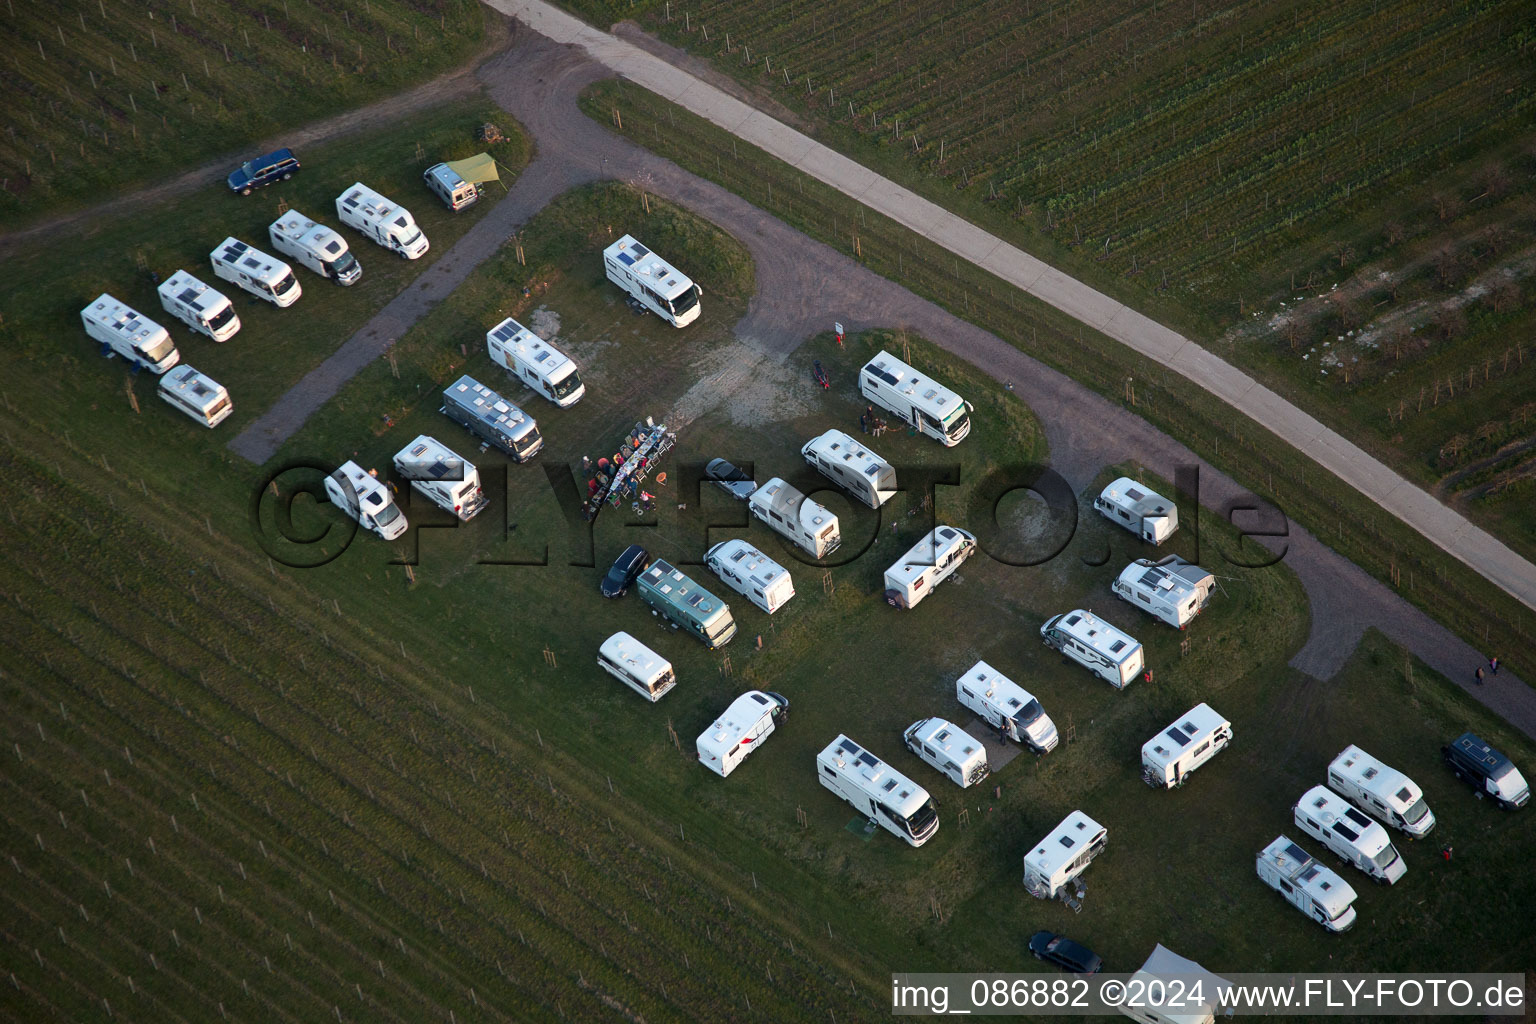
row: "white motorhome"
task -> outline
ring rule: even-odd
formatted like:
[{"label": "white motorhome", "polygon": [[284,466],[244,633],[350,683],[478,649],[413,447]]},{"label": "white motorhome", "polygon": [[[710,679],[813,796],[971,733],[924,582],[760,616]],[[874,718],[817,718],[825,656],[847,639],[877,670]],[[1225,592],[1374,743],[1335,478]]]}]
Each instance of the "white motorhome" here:
[{"label": "white motorhome", "polygon": [[1405,874],[1406,865],[1391,841],[1384,827],[1351,805],[1341,796],[1322,786],[1314,786],[1293,806],[1293,817],[1297,826],[1320,841],[1337,855],[1380,882],[1393,884]]},{"label": "white motorhome", "polygon": [[626,632],[621,631],[610,636],[599,648],[598,663],[603,669],[653,703],[657,701],[676,685],[676,676],[670,663]]},{"label": "white motorhome", "polygon": [[394,455],[393,464],[398,475],[435,504],[463,520],[469,520],[489,503],[481,487],[476,467],[430,436],[420,435]]},{"label": "white motorhome", "polygon": [[979,661],[956,681],[956,694],[960,703],[977,714],[986,723],[1015,742],[1025,745],[1038,754],[1048,753],[1059,744],[1058,732],[1053,722],[1033,695],[984,661]]},{"label": "white motorhome", "polygon": [[292,306],[302,296],[302,289],[291,269],[287,264],[231,236],[226,238],[209,256],[216,277],[231,282],[242,289],[281,308]]},{"label": "white motorhome", "polygon": [[307,217],[295,210],[289,210],[269,226],[269,234],[272,245],[279,253],[292,257],[308,269],[343,286],[350,286],[360,279],[362,272],[361,264],[350,251],[345,240],[334,230]]},{"label": "white motorhome", "polygon": [[180,356],[168,331],[108,294],[104,293],[81,311],[84,328],[90,337],[100,343],[106,356],[121,355],[132,364],[144,367],[157,374],[162,374],[178,363]]},{"label": "white motorhome", "polygon": [[1180,994],[1183,998],[1176,1000],[1164,1000],[1162,1005],[1145,1005],[1153,1000],[1128,1000],[1117,1007],[1122,1014],[1144,1024],[1214,1024],[1216,1012],[1221,1011],[1217,994],[1230,990],[1231,982],[1209,971],[1196,962],[1180,956],[1158,943],[1143,965],[1131,977],[1127,987],[1136,992]]},{"label": "white motorhome", "polygon": [[347,461],[325,479],[325,489],[332,503],[361,525],[386,540],[395,540],[407,530],[408,522],[395,503],[389,490],[374,474],[364,470],[355,462]]},{"label": "white motorhome", "polygon": [[178,269],[170,278],[160,284],[157,290],[166,311],[183,322],[194,331],[205,335],[217,342],[224,342],[240,330],[241,324],[230,299],[185,271]]},{"label": "white motorhome", "polygon": [[796,594],[789,572],[744,540],[732,539],[713,545],[706,554],[706,565],[730,587],[765,612],[773,614]]},{"label": "white motorhome", "polygon": [[1078,809],[1074,810],[1023,858],[1023,883],[1032,896],[1043,899],[1054,899],[1062,894],[1069,882],[1078,877],[1107,845],[1107,830]]},{"label": "white motorhome", "polygon": [[1229,744],[1232,737],[1232,725],[1205,703],[1200,703],[1159,734],[1146,742],[1142,749],[1143,779],[1150,785],[1163,788],[1173,788],[1183,785],[1189,774],[1212,758]]},{"label": "white motorhome", "polygon": [[444,404],[439,410],[465,427],[489,445],[493,445],[519,463],[527,462],[541,450],[544,442],[534,419],[519,408],[467,374],[443,391]]},{"label": "white motorhome", "polygon": [[915,847],[923,845],[937,832],[939,825],[938,813],[928,792],[841,733],[817,756],[818,776],[822,784],[885,829]]},{"label": "white motorhome", "polygon": [[1121,477],[1109,484],[1095,500],[1094,506],[1107,518],[1156,546],[1176,532],[1178,524],[1177,506],[1129,477]]},{"label": "white motorhome", "polygon": [[603,257],[606,276],[628,294],[634,302],[680,329],[697,319],[700,314],[702,289],[628,234],[604,249]]},{"label": "white motorhome", "polygon": [[1118,596],[1174,627],[1182,629],[1204,610],[1216,581],[1212,573],[1175,555],[1170,555],[1160,560],[1137,559],[1122,571],[1112,588]]},{"label": "white motorhome", "polygon": [[970,405],[954,392],[883,350],[863,367],[859,380],[861,394],[920,432],[948,447],[956,445],[968,435],[971,428]]},{"label": "white motorhome", "polygon": [[183,363],[159,377],[158,394],[173,407],[209,428],[215,427],[232,413],[232,404],[227,389],[187,364]]},{"label": "white motorhome", "polygon": [[739,696],[715,722],[699,735],[696,744],[699,760],[706,767],[723,777],[727,776],[774,731],[790,707],[788,700],[777,693],[754,690]]},{"label": "white motorhome", "polygon": [[960,567],[977,549],[975,535],[960,528],[941,525],[931,531],[885,571],[885,598],[888,604],[905,609],[912,608],[957,571]]},{"label": "white motorhome", "polygon": [[486,334],[488,351],[493,362],[506,369],[532,390],[563,408],[573,405],[583,397],[585,388],[574,361],[513,319],[507,318]]},{"label": "white motorhome", "polygon": [[480,197],[480,189],[478,185],[464,180],[458,173],[446,163],[438,163],[426,169],[423,175],[423,179],[428,188],[441,199],[450,210],[457,211],[467,208],[477,202]]},{"label": "white motorhome", "polygon": [[1423,837],[1433,829],[1436,819],[1426,802],[1420,787],[1407,776],[1373,757],[1357,746],[1349,745],[1337,756],[1328,768],[1328,786],[1377,819],[1415,838]]},{"label": "white motorhome", "polygon": [[342,223],[358,231],[374,242],[406,259],[417,260],[429,250],[429,242],[408,210],[359,182],[338,196],[335,207]]},{"label": "white motorhome", "polygon": [[1353,907],[1357,894],[1339,875],[1318,863],[1300,847],[1282,834],[1256,856],[1256,871],[1261,880],[1278,892],[1289,902],[1332,932],[1344,932],[1355,923],[1357,914]]},{"label": "white motorhome", "polygon": [[832,429],[806,443],[800,451],[806,462],[856,498],[872,508],[878,508],[897,493],[896,473],[892,465],[842,431]]},{"label": "white motorhome", "polygon": [[1145,666],[1142,645],[1124,632],[1086,611],[1079,609],[1051,618],[1041,627],[1040,634],[1045,645],[1061,652],[1118,688],[1125,688]]},{"label": "white motorhome", "polygon": [[752,493],[748,501],[749,509],[754,516],[816,559],[827,558],[841,544],[840,529],[837,517],[822,505],[806,497],[781,478],[774,477]]},{"label": "white motorhome", "polygon": [[947,720],[934,717],[917,721],[904,732],[904,739],[908,748],[920,758],[962,788],[981,782],[990,772],[984,744]]}]

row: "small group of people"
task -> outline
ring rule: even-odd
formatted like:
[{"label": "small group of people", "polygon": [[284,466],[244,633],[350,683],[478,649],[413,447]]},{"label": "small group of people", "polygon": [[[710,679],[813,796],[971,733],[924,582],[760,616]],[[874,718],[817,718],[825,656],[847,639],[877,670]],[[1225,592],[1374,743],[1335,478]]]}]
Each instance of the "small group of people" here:
[{"label": "small group of people", "polygon": [[[1498,657],[1495,655],[1489,657],[1488,664],[1488,673],[1495,676],[1499,673],[1500,662]],[[1480,665],[1475,672],[1475,682],[1479,685],[1483,685],[1485,678],[1485,671]]]},{"label": "small group of people", "polygon": [[868,405],[859,420],[861,432],[879,436],[888,428],[885,421],[876,415],[872,405]]}]

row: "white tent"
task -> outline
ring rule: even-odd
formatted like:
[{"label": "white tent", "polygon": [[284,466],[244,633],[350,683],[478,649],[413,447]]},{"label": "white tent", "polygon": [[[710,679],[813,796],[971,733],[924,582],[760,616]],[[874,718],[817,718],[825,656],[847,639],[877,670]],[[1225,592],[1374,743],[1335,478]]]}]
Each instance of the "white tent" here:
[{"label": "white tent", "polygon": [[1162,1011],[1144,1007],[1119,1007],[1122,1014],[1145,1024],[1213,1024],[1217,990],[1231,985],[1225,979],[1207,970],[1197,963],[1174,953],[1158,943],[1143,965],[1133,976],[1129,984],[1134,987],[1160,980],[1167,986],[1177,979],[1182,985],[1181,993],[1191,993],[1196,982],[1200,983],[1200,993],[1205,1005],[1199,1011],[1191,1008]]}]

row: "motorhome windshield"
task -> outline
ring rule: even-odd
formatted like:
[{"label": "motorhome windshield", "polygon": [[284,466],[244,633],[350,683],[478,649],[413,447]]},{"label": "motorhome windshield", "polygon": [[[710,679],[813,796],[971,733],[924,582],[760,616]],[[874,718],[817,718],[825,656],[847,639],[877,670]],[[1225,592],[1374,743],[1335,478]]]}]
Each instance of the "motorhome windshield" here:
[{"label": "motorhome windshield", "polygon": [[712,617],[702,624],[703,633],[708,640],[715,641],[735,630],[735,622],[730,616],[727,608],[721,607]]},{"label": "motorhome windshield", "polygon": [[1014,716],[1014,721],[1022,726],[1029,726],[1040,720],[1045,714],[1038,700],[1032,699]]},{"label": "motorhome windshield", "polygon": [[136,346],[139,352],[149,361],[153,363],[158,363],[169,355],[175,349],[174,342],[167,332],[159,341],[147,347],[140,345]]},{"label": "motorhome windshield", "polygon": [[1415,825],[1419,824],[1429,812],[1426,800],[1421,797],[1405,812],[1404,817],[1408,824]]},{"label": "motorhome windshield", "polygon": [[350,251],[346,251],[342,256],[328,261],[327,265],[331,267],[337,274],[344,274],[350,270],[357,262],[355,257]]},{"label": "motorhome windshield", "polygon": [[222,308],[224,309],[208,321],[208,326],[213,330],[218,330],[230,322],[236,315],[232,303]]},{"label": "motorhome windshield", "polygon": [[959,434],[967,427],[969,414],[965,406],[961,405],[956,408],[945,422],[944,429],[946,436],[953,438]]},{"label": "motorhome windshield", "polygon": [[569,394],[581,385],[579,374],[574,368],[566,377],[552,385],[554,397],[559,398]]},{"label": "motorhome windshield", "polygon": [[389,525],[399,518],[401,514],[397,506],[391,503],[378,512],[374,516],[375,522],[381,527]]},{"label": "motorhome windshield", "polygon": [[296,283],[293,274],[289,272],[271,288],[273,292],[278,295],[286,294]]},{"label": "motorhome windshield", "polygon": [[401,244],[406,247],[412,247],[422,237],[422,233],[419,229],[415,229],[409,237],[402,240]]},{"label": "motorhome windshield", "polygon": [[230,406],[230,400],[227,395],[220,398],[209,408],[205,412],[205,417],[209,420],[213,419],[226,408]]},{"label": "motorhome windshield", "polygon": [[1351,904],[1346,904],[1328,918],[1330,923],[1337,921],[1342,917],[1349,913],[1352,909]]},{"label": "motorhome windshield", "polygon": [[932,800],[930,799],[909,817],[902,817],[885,804],[881,802],[880,807],[891,820],[900,825],[914,838],[919,837],[929,830],[936,820],[937,816]]},{"label": "motorhome windshield", "polygon": [[1379,868],[1386,869],[1397,860],[1399,856],[1394,846],[1389,843],[1378,852],[1373,859],[1373,863]]},{"label": "motorhome windshield", "polygon": [[531,428],[526,433],[512,441],[513,450],[519,454],[523,454],[540,443],[541,436],[537,428]]},{"label": "motorhome windshield", "polygon": [[680,315],[692,309],[699,302],[698,293],[695,288],[690,288],[682,294],[667,302],[668,306],[675,315]]}]

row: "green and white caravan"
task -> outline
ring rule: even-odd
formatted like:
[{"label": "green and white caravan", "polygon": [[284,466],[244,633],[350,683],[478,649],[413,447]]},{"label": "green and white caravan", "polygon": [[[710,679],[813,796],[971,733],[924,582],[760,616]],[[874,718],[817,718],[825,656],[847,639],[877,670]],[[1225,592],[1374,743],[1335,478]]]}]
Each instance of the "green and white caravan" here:
[{"label": "green and white caravan", "polygon": [[665,561],[657,558],[637,581],[638,593],[657,615],[667,620],[676,628],[686,631],[713,649],[722,647],[734,637],[738,629],[728,605]]}]

